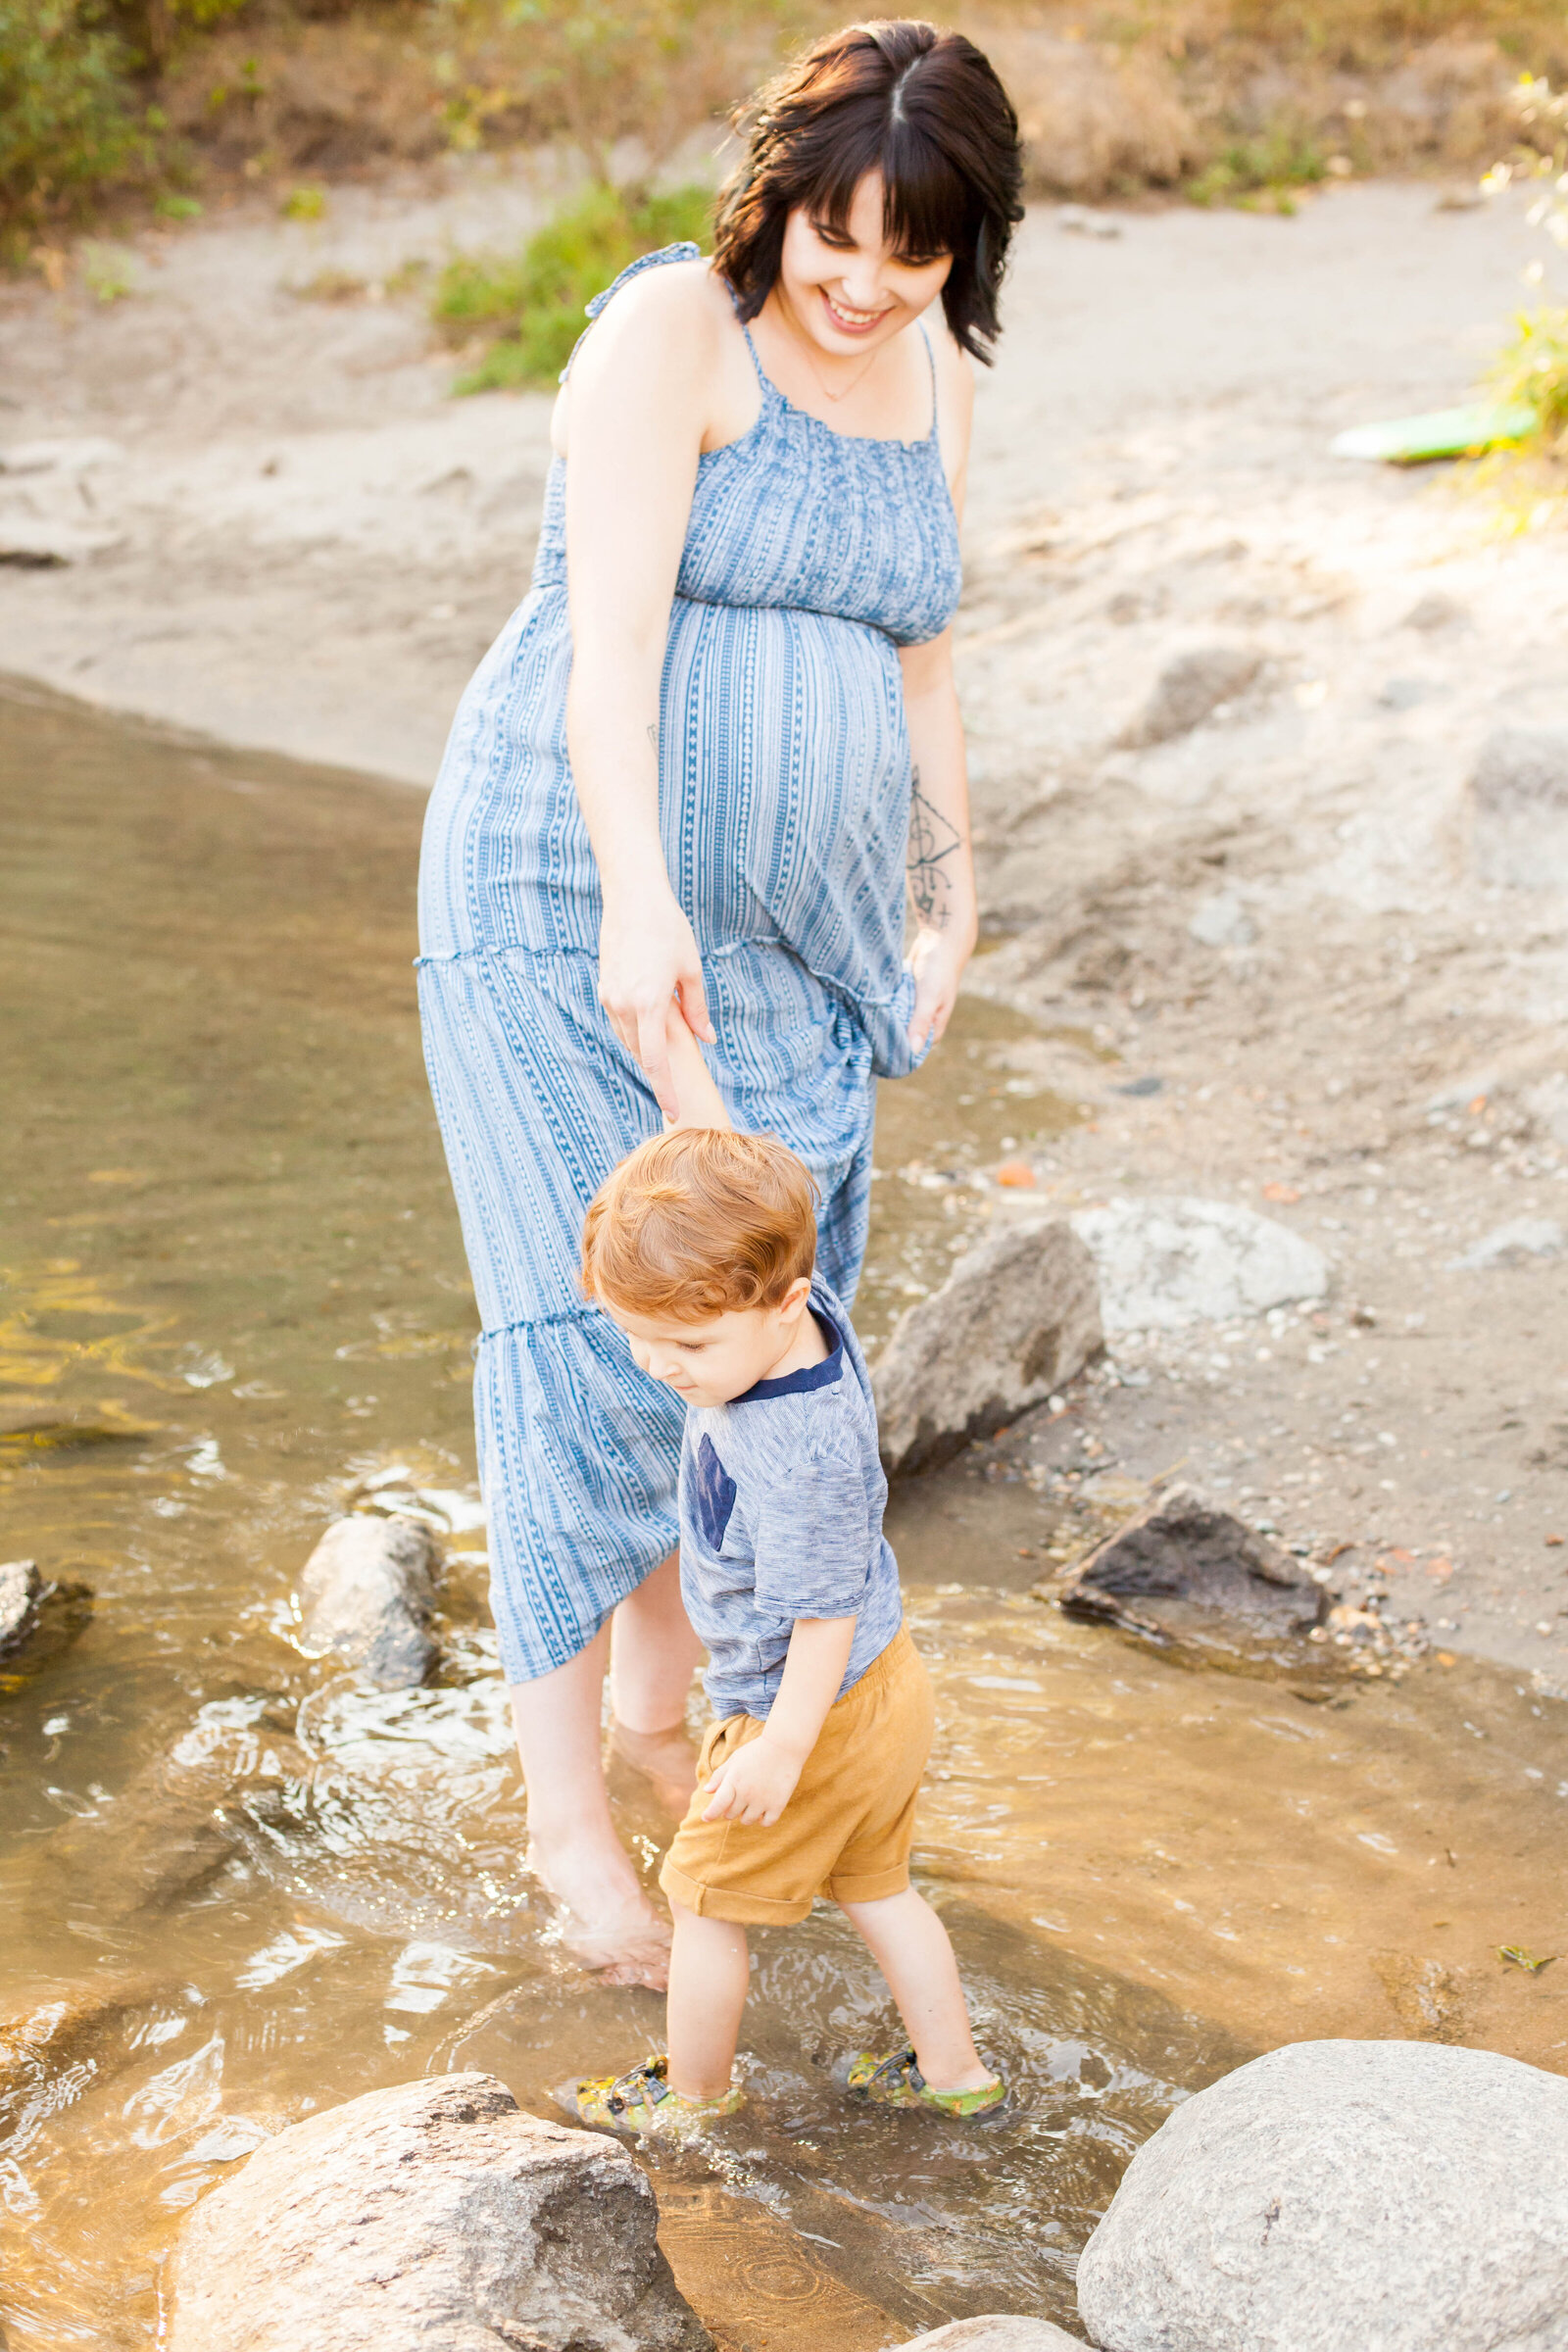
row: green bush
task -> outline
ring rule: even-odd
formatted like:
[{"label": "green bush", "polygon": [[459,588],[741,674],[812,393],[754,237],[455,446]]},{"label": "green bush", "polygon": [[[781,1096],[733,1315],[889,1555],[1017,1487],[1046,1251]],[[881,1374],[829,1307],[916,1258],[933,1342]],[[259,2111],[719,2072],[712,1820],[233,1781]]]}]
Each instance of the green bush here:
[{"label": "green bush", "polygon": [[146,168],[152,142],[136,112],[127,76],[128,59],[121,42],[106,26],[92,0],[0,0],[0,227],[11,241],[49,219],[78,212],[91,196]]},{"label": "green bush", "polygon": [[1502,406],[1520,405],[1535,412],[1540,438],[1549,445],[1568,432],[1568,307],[1552,307],[1517,314],[1515,336],[1499,355],[1489,383]]},{"label": "green bush", "polygon": [[1233,141],[1184,187],[1189,200],[1205,208],[1219,202],[1250,207],[1262,202],[1283,213],[1294,210],[1290,189],[1321,181],[1329,167],[1317,143],[1301,132],[1286,127],[1275,127],[1258,136]]},{"label": "green bush", "polygon": [[481,361],[457,380],[458,393],[554,383],[583,329],[585,304],[638,257],[687,237],[705,244],[710,235],[712,196],[705,187],[687,186],[667,194],[635,196],[600,185],[538,231],[516,257],[481,255],[455,258],[441,272],[430,313],[450,341],[466,344],[483,333],[493,337]]}]

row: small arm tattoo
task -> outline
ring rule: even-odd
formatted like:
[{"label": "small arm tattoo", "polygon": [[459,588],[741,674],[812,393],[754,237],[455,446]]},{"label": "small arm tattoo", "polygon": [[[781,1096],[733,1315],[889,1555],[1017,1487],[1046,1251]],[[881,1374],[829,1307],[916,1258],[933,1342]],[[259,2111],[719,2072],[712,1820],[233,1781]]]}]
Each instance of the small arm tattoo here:
[{"label": "small arm tattoo", "polygon": [[930,929],[944,929],[953,914],[954,886],[953,866],[962,839],[951,822],[922,791],[917,768],[912,775],[907,861],[909,894],[921,923]]}]

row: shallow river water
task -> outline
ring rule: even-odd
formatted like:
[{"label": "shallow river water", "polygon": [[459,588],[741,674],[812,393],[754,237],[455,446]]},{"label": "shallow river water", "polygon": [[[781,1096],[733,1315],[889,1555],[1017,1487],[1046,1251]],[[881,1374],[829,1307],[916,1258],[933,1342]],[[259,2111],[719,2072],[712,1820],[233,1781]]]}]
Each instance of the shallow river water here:
[{"label": "shallow river water", "polygon": [[[466,1393],[474,1316],[419,1060],[411,970],[417,796],[268,759],[182,746],[19,689],[1,697],[0,1549],[95,1594],[0,1679],[0,2185],[10,2231],[0,2301],[10,2352],[150,2346],[159,2337],[161,2271],[182,2212],[268,2133],[308,2111],[426,2070],[480,2066],[547,2114],[554,2085],[657,2044],[657,1999],[594,1986],[569,1963],[517,1858],[524,1823],[484,1595]],[[916,1860],[974,1984],[981,2039],[1018,2086],[1019,2120],[1004,2133],[932,2131],[924,2118],[851,2115],[834,2066],[891,2032],[884,1996],[855,1937],[824,1908],[802,1931],[758,1934],[744,2047],[752,2098],[706,2158],[653,2163],[676,2272],[726,2346],[771,2352],[823,2340],[865,2352],[948,2317],[1002,2307],[1072,2321],[1071,2265],[1130,2152],[1183,2094],[1271,2042],[1321,2034],[1437,2034],[1568,2066],[1568,1962],[1528,1974],[1496,1949],[1559,1950],[1568,1763],[1562,1707],[1476,1664],[1424,1665],[1396,1687],[1273,1671],[1210,1672],[1067,1621],[1029,1592],[1059,1530],[1034,1488],[985,1452],[896,1493],[889,1523],[939,1698],[939,1731]],[[1032,1085],[1024,1025],[976,1002],[923,1075],[886,1094],[862,1330],[875,1341],[985,1210],[964,1174],[1077,1114]],[[370,1695],[298,1650],[290,1588],[321,1526],[345,1506],[422,1510],[446,1543],[442,1668],[425,1690]],[[643,1788],[614,1783],[624,1830],[652,1871],[665,1827]]]}]

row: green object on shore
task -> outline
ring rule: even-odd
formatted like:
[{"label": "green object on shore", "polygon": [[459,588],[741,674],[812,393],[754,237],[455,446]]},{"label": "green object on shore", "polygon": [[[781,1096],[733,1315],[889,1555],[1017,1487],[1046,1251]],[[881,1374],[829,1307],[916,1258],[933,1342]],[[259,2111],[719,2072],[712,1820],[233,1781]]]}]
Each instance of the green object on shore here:
[{"label": "green object on shore", "polygon": [[1330,446],[1334,455],[1396,464],[1410,465],[1479,454],[1491,448],[1524,441],[1537,431],[1540,422],[1534,408],[1517,402],[1502,405],[1494,402],[1469,405],[1424,415],[1352,428],[1336,436]]}]

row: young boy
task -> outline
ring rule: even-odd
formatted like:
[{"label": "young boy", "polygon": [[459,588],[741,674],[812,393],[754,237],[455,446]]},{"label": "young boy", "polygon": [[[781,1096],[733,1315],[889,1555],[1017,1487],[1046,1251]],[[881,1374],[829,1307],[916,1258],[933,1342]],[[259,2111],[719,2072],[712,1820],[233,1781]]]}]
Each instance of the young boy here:
[{"label": "young boy", "polygon": [[776,1139],[683,1126],[643,1146],[614,1171],[590,1207],[583,1242],[583,1288],[626,1334],[637,1363],[687,1400],[679,1483],[682,1596],[710,1657],[705,1684],[716,1719],[702,1744],[696,1792],[660,1874],[674,1921],[667,2011],[668,2055],[576,2087],[582,2122],[634,2132],[689,2132],[740,2105],[731,2075],[748,1983],[747,1924],[803,1920],[819,1892],[831,1893],[866,1941],[897,2000],[911,2047],[852,2061],[849,2087],[877,2102],[974,2117],[1001,2108],[1005,2087],[978,2059],[952,1948],[940,1920],[908,1883],[912,1818],[933,1726],[930,1683],[904,1624],[896,1562],[881,1530],[886,1495],[869,1379],[849,1319],[814,1268],[814,1185],[801,1163]]}]

